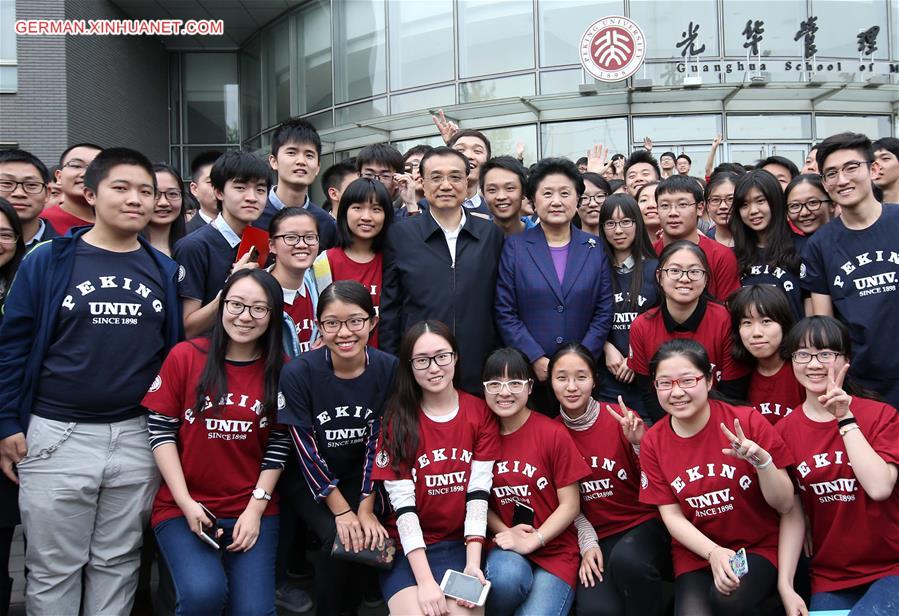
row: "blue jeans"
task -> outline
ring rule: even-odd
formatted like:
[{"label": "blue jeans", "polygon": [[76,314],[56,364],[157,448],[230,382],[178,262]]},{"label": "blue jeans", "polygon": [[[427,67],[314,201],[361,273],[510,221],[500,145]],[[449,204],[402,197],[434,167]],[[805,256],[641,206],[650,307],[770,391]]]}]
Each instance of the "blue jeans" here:
[{"label": "blue jeans", "polygon": [[262,516],[260,533],[255,545],[248,552],[228,552],[223,548],[232,542],[232,532],[237,519],[219,519],[218,523],[225,531],[219,542],[223,547],[221,551],[217,551],[200,540],[190,529],[184,517],[173,518],[157,525],[154,529],[160,549],[170,570],[177,595],[176,615],[181,616],[219,616],[223,613],[244,616],[275,616],[275,563],[277,550],[279,522],[278,516]]},{"label": "blue jeans", "polygon": [[888,576],[871,583],[838,591],[814,593],[811,598],[810,605],[810,611],[845,610],[850,610],[850,616],[894,616],[899,613],[899,576]]},{"label": "blue jeans", "polygon": [[484,574],[492,584],[487,598],[486,613],[495,616],[515,615],[520,616],[560,616],[568,614],[574,599],[574,589],[560,578],[539,567],[520,554],[494,547],[488,555]]}]

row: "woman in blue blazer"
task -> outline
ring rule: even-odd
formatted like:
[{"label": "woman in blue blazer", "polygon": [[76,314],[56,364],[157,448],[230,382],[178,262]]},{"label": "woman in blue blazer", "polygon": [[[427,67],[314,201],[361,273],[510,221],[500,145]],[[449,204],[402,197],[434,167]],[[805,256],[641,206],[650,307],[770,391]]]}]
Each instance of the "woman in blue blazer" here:
[{"label": "woman in blue blazer", "polygon": [[584,183],[574,164],[567,159],[551,158],[540,161],[531,172],[528,182],[528,194],[540,219],[539,226],[506,239],[500,261],[495,302],[497,327],[505,345],[517,348],[528,357],[537,378],[532,405],[548,415],[558,415],[558,406],[546,384],[548,359],[566,342],[580,342],[597,358],[602,356],[603,347],[610,329],[613,311],[611,268],[599,239],[574,227],[572,221],[584,189]]}]

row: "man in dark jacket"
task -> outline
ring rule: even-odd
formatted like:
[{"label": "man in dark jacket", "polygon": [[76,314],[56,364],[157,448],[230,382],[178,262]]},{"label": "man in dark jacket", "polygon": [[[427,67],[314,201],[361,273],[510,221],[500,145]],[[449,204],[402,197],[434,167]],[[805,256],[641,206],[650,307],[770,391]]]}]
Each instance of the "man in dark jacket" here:
[{"label": "man in dark jacket", "polygon": [[481,392],[480,374],[486,357],[496,346],[493,311],[498,262],[503,240],[501,231],[485,217],[471,211],[463,211],[462,203],[466,196],[467,178],[470,170],[467,157],[451,148],[439,147],[425,154],[421,161],[422,183],[429,206],[428,211],[394,225],[390,228],[384,256],[384,269],[381,300],[380,348],[396,355],[403,332],[419,320],[434,319],[445,322],[455,334],[460,352],[461,385],[467,392]]},{"label": "man in dark jacket", "polygon": [[176,264],[139,237],[153,211],[157,189],[151,163],[142,154],[121,147],[101,151],[84,172],[84,193],[95,214],[95,225],[39,245],[25,257],[6,299],[0,340],[0,468],[7,477],[19,483],[21,516],[28,542],[25,560],[29,573],[26,600],[28,614],[130,613],[137,582],[141,538],[160,479],[147,438],[146,412],[139,403],[152,386],[165,355],[181,336]]}]

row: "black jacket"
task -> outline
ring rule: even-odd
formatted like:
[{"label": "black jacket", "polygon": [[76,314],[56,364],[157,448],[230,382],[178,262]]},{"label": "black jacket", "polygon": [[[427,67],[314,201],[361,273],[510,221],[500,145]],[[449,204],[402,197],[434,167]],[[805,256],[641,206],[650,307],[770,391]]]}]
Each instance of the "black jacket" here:
[{"label": "black jacket", "polygon": [[444,233],[428,211],[418,216],[398,220],[389,230],[384,253],[384,266],[380,309],[379,348],[397,355],[401,337],[408,327],[421,320],[434,319],[446,323],[455,334],[460,353],[461,387],[473,393],[481,393],[481,371],[487,355],[497,347],[493,311],[498,263],[503,241],[503,234],[495,224],[468,212],[456,246],[456,262],[453,266]]}]

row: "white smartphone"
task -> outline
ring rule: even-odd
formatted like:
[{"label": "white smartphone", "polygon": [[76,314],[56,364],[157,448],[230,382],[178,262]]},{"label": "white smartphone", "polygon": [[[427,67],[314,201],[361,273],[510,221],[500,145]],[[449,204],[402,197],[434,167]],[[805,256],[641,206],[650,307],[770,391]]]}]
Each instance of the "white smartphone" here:
[{"label": "white smartphone", "polygon": [[477,606],[484,606],[491,584],[488,580],[486,585],[482,585],[479,579],[453,570],[447,570],[440,586],[446,596],[457,599],[470,602]]}]

